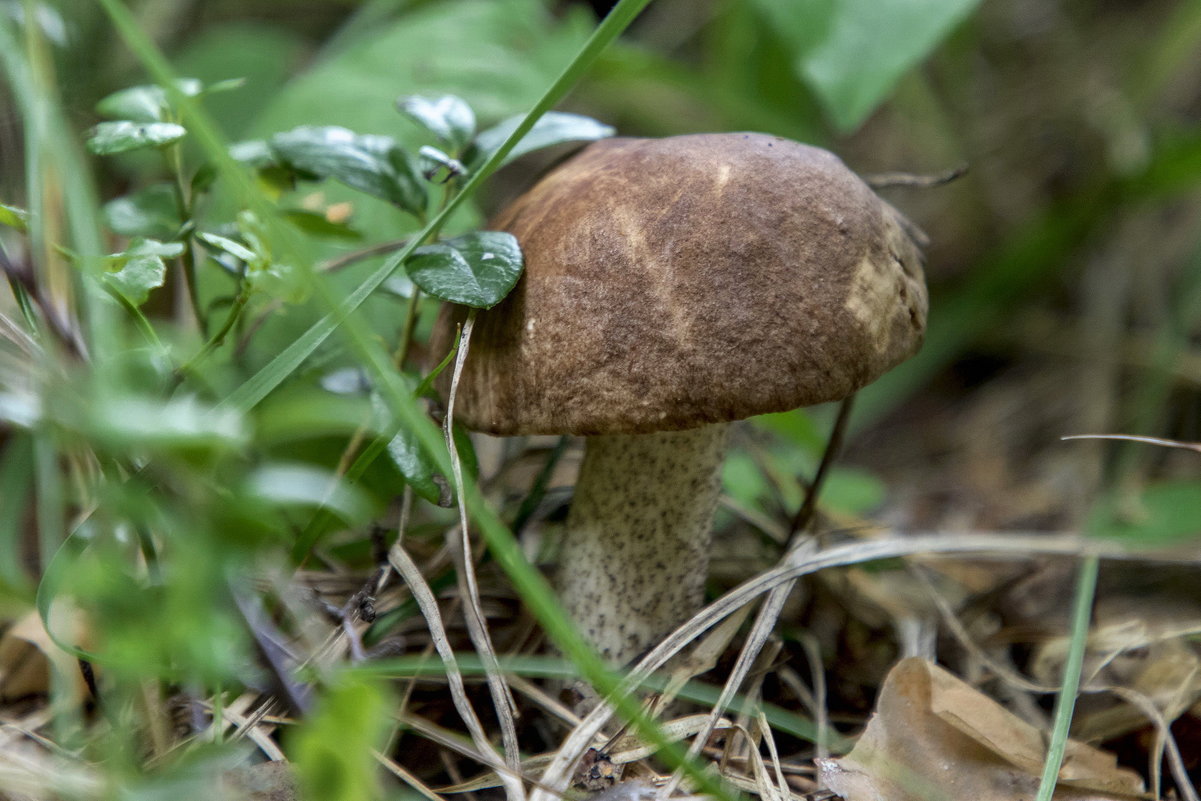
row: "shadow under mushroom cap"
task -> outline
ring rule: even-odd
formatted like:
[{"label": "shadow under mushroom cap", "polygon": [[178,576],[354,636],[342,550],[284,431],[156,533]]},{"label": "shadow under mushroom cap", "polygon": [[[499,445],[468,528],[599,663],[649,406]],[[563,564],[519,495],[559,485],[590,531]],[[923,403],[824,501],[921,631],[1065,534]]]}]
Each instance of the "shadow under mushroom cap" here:
[{"label": "shadow under mushroom cap", "polygon": [[[916,352],[925,330],[927,299],[919,251],[898,214],[829,152],[772,136],[740,133],[691,135],[659,139],[608,139],[593,144],[554,170],[499,214],[490,227],[515,234],[525,254],[525,273],[513,292],[499,305],[478,315],[456,402],[456,419],[473,428],[496,434],[570,433],[580,435],[678,430],[841,399]],[[445,353],[466,310],[449,307],[439,317],[431,344],[435,357]],[[438,382],[444,397],[451,378],[447,370]]]}]

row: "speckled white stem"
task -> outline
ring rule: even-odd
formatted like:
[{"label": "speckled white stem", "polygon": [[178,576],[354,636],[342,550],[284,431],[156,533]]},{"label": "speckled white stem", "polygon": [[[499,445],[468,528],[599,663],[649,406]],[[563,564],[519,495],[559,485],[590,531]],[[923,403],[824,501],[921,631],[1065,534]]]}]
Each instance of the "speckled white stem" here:
[{"label": "speckled white stem", "polygon": [[677,432],[589,437],[569,516],[556,584],[567,612],[605,658],[623,665],[657,642],[701,606],[708,565],[711,524],[720,491],[720,468],[728,437],[728,423]]}]

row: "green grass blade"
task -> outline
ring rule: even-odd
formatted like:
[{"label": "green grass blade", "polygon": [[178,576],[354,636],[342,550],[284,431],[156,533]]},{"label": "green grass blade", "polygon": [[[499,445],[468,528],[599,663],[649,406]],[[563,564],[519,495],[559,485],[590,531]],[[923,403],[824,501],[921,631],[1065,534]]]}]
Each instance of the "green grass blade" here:
[{"label": "green grass blade", "polygon": [[1099,569],[1099,558],[1093,554],[1085,557],[1080,564],[1073,606],[1071,638],[1064,668],[1063,681],[1055,706],[1053,727],[1036,801],[1051,801],[1063,761],[1080,681]]}]

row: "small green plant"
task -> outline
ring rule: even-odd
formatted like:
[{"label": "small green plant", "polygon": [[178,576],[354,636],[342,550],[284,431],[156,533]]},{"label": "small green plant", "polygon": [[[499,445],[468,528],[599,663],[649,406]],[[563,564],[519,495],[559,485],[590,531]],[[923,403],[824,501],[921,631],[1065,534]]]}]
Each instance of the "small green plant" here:
[{"label": "small green plant", "polygon": [[[38,591],[38,611],[56,643],[88,664],[103,710],[166,753],[159,710],[139,696],[153,676],[157,692],[181,692],[197,701],[259,684],[262,663],[252,655],[272,629],[247,582],[272,563],[304,564],[332,530],[366,532],[406,486],[432,504],[449,505],[447,473],[406,423],[395,416],[369,375],[344,358],[316,353],[311,367],[298,371],[281,394],[252,417],[228,402],[228,387],[247,371],[246,354],[262,331],[289,308],[304,310],[314,291],[313,267],[296,259],[298,240],[355,239],[353,223],[294,205],[312,186],[333,180],[388,203],[424,231],[419,240],[370,244],[314,269],[330,271],[363,259],[405,249],[387,265],[391,322],[371,335],[393,341],[389,388],[419,401],[454,354],[435,354],[432,374],[411,354],[420,315],[443,300],[486,309],[510,292],[522,272],[521,251],[512,234],[475,230],[442,239],[441,216],[478,171],[543,147],[612,135],[612,129],[584,116],[550,112],[509,143],[521,118],[478,130],[473,109],[456,96],[402,97],[397,109],[427,130],[430,143],[411,151],[389,136],[359,134],[338,126],[305,126],[230,147],[232,160],[252,170],[261,190],[253,203],[231,206],[216,167],[189,159],[187,116],[176,101],[238,88],[234,82],[207,87],[181,79],[172,93],[157,86],[135,86],[101,100],[97,111],[112,118],[93,127],[86,144],[97,157],[156,157],[167,181],[149,183],[103,205],[103,222],[126,246],[101,260],[94,303],[106,304],[132,324],[128,346],[102,355],[90,370],[30,370],[36,386],[26,427],[47,433],[77,474],[91,473],[70,503],[75,519],[64,543],[46,542],[48,563]],[[318,714],[313,732],[296,739],[302,776],[321,776],[322,727],[334,724]],[[301,712],[309,707],[306,684],[285,664],[267,659],[282,694]],[[9,282],[35,328],[47,308],[37,286],[12,268]],[[0,222],[24,234],[30,214],[6,205]],[[469,439],[459,439],[459,453],[468,470],[473,463]],[[379,692],[352,679],[342,695]],[[63,250],[60,256],[86,272],[79,255]],[[363,781],[361,773],[327,782]]]}]

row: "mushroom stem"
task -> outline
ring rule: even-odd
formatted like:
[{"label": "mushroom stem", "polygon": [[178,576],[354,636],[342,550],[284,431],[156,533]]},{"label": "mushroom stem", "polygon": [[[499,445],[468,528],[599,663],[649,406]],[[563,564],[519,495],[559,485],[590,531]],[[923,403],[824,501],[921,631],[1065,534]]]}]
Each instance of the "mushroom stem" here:
[{"label": "mushroom stem", "polygon": [[682,431],[629,435],[590,436],[568,518],[557,580],[564,607],[586,637],[606,659],[624,665],[671,631],[701,606],[708,564],[711,523],[720,492],[720,466],[726,447],[729,425],[723,423]]}]

